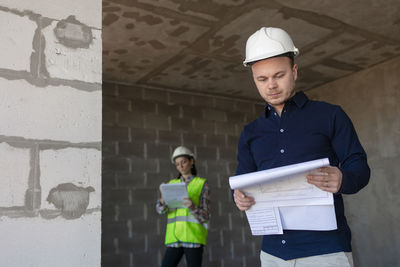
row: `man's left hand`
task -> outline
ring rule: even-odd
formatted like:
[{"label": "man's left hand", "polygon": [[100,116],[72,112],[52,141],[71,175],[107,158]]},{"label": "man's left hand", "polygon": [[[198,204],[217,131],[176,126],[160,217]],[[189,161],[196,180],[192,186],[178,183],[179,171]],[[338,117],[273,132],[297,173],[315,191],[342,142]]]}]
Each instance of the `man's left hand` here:
[{"label": "man's left hand", "polygon": [[307,182],[314,185],[324,191],[330,192],[333,193],[337,193],[341,187],[343,175],[339,168],[331,166],[327,166],[329,167],[318,168],[318,173],[315,173],[307,175]]}]

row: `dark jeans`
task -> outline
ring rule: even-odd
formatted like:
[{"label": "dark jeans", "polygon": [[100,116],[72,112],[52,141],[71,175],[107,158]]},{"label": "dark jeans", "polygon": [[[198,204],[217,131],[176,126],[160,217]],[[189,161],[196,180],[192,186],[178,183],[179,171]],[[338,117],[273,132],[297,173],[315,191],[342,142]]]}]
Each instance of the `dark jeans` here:
[{"label": "dark jeans", "polygon": [[176,267],[179,263],[184,253],[186,258],[187,266],[190,267],[201,267],[202,262],[203,246],[202,246],[198,248],[185,248],[181,247],[179,248],[167,247],[166,250],[162,263],[161,267]]}]

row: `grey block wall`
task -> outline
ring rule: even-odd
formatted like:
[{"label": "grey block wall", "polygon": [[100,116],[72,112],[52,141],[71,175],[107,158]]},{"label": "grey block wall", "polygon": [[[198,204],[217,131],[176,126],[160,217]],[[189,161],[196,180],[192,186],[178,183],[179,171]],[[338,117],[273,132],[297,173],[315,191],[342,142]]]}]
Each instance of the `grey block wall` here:
[{"label": "grey block wall", "polygon": [[400,56],[389,61],[307,92],[313,98],[341,105],[344,110],[352,120],[362,144],[368,155],[368,161],[371,168],[371,179],[366,188],[354,195],[344,195],[347,219],[352,230],[352,239],[353,253],[356,266],[366,267],[385,266],[400,266],[400,231],[398,226],[400,219],[400,202],[399,198],[400,188],[400,172],[398,167],[400,160],[400,80],[399,76]]},{"label": "grey block wall", "polygon": [[188,94],[108,83],[103,83],[103,90],[103,223],[102,262],[103,266],[159,266],[165,250],[164,242],[166,215],[158,215],[155,210],[155,205],[158,195],[158,187],[161,182],[166,182],[178,173],[170,161],[170,156],[174,148],[179,145],[185,145],[194,151],[198,158],[196,165],[200,176],[207,178],[211,191],[211,217],[208,241],[203,259],[205,266],[257,266],[259,262],[259,252],[261,240],[251,235],[245,215],[236,208],[232,201],[228,181],[229,176],[235,173],[237,163],[236,158],[237,142],[243,125],[259,116],[263,111],[263,104],[203,95]]}]

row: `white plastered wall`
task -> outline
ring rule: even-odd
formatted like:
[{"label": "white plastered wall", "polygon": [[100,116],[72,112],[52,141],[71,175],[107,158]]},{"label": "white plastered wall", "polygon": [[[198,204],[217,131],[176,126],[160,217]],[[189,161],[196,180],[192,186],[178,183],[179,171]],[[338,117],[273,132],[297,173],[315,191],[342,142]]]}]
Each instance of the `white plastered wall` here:
[{"label": "white plastered wall", "polygon": [[[38,1],[22,0],[0,0],[0,123],[0,228],[2,258],[0,266],[100,266],[101,260],[101,113],[102,109],[101,76],[101,54],[102,50],[101,33],[101,0],[74,1],[56,0],[42,0]],[[78,188],[74,193],[85,192],[86,188],[90,187],[89,202],[81,216],[69,217],[64,214],[65,201],[62,207],[48,201],[48,197],[51,190],[65,184],[69,185],[60,188]],[[76,209],[76,200],[63,198],[68,201],[71,209]],[[76,196],[70,192],[63,191],[67,196]]]}]

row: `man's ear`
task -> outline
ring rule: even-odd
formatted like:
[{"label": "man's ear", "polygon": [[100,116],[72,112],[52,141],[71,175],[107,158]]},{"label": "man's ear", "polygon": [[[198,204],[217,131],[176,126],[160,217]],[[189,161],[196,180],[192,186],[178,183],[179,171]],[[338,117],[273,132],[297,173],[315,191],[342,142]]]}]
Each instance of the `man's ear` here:
[{"label": "man's ear", "polygon": [[297,80],[298,66],[297,64],[294,64],[292,69],[293,73],[294,80],[296,81]]}]

